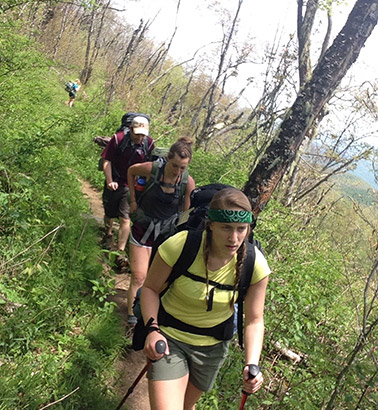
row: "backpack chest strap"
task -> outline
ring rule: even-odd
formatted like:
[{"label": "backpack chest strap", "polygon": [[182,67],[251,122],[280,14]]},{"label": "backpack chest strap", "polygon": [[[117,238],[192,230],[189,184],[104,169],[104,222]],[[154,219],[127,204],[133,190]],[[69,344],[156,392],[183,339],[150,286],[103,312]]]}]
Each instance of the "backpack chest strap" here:
[{"label": "backpack chest strap", "polygon": [[[209,280],[208,282],[212,287],[217,289],[222,290],[232,291],[235,288],[231,285],[223,284],[215,281]],[[202,277],[191,273],[187,271],[186,272],[182,274],[182,275],[187,277],[195,281],[205,283],[207,282],[205,278]]]},{"label": "backpack chest strap", "polygon": [[[164,164],[162,168],[162,172],[160,172],[158,181],[161,187],[169,188],[174,189],[174,194],[179,198],[179,202],[181,206],[187,183],[187,171],[182,175],[178,179],[174,184],[159,180],[163,177],[164,171],[164,169],[166,164]],[[184,175],[186,172],[186,183],[185,181],[185,177]]]},{"label": "backpack chest strap", "polygon": [[176,188],[177,184],[173,184],[162,181],[160,181],[160,186],[170,188]]},{"label": "backpack chest strap", "polygon": [[[208,282],[212,287],[212,288],[209,293],[207,303],[207,311],[211,311],[213,307],[213,305],[215,289],[230,291],[234,291],[234,287],[231,285],[223,284],[215,281],[209,280]],[[199,276],[186,271],[186,272],[182,274],[182,275],[187,277],[195,281],[200,282],[206,284],[207,282],[205,278]]]}]

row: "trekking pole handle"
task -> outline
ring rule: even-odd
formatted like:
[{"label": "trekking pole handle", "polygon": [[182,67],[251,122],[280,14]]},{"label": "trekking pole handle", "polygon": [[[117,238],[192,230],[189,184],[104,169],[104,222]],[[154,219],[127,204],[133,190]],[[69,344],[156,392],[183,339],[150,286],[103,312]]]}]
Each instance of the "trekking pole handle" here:
[{"label": "trekking pole handle", "polygon": [[[259,373],[261,371],[260,366],[253,364],[249,364],[248,367],[248,373],[249,379],[252,379],[256,377]],[[244,391],[244,389],[243,388],[242,393],[248,396],[251,394],[249,393]]]},{"label": "trekking pole handle", "polygon": [[157,353],[162,354],[165,352],[166,348],[166,343],[162,340],[158,340],[160,341],[157,341],[155,345],[155,349]]}]

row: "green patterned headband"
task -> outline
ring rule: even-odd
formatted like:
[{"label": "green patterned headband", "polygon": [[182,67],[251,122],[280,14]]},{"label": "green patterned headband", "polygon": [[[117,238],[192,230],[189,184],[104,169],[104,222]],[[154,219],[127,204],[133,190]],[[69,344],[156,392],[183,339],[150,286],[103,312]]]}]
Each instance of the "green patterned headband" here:
[{"label": "green patterned headband", "polygon": [[253,216],[251,212],[244,210],[233,210],[213,209],[208,210],[208,217],[211,221],[215,222],[234,223],[234,222],[241,223],[251,223],[253,220]]}]

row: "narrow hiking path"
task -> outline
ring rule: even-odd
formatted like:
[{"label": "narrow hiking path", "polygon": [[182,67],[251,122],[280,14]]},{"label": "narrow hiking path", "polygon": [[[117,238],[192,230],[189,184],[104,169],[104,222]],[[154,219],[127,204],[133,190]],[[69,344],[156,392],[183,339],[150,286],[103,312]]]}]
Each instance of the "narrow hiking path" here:
[{"label": "narrow hiking path", "polygon": [[[119,375],[119,379],[113,383],[114,387],[119,393],[120,399],[124,396],[146,363],[146,359],[143,351],[136,352],[128,350],[124,357],[120,357],[115,364],[115,368]],[[117,274],[115,276],[116,284],[115,286],[116,294],[109,299],[117,304],[116,314],[120,316],[125,332],[127,331],[127,291],[129,286],[130,276],[128,273]],[[125,403],[122,408],[132,410],[150,410],[148,394],[147,378],[143,377]],[[81,181],[83,193],[89,202],[92,215],[99,225],[103,226],[103,209],[101,197],[101,192],[95,189],[86,181]],[[104,274],[109,274],[111,267],[107,264],[105,260],[101,260],[104,267]]]}]

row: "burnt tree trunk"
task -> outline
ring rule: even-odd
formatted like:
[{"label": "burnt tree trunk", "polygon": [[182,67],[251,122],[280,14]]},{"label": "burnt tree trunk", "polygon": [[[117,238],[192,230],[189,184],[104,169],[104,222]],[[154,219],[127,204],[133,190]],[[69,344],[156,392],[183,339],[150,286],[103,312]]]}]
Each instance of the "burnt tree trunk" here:
[{"label": "burnt tree trunk", "polygon": [[[312,75],[312,68],[310,56],[311,34],[316,14],[319,8],[319,0],[306,1],[305,12],[303,16],[304,4],[304,0],[297,0],[297,21],[298,43],[298,60],[299,82],[300,87],[310,80]],[[322,109],[319,115],[313,123],[306,136],[301,147],[296,153],[295,159],[292,162],[287,176],[288,181],[284,198],[284,203],[288,206],[293,200],[296,177],[305,147],[310,146],[312,141],[315,139],[318,133],[318,127],[324,116],[328,114],[327,110]],[[332,4],[328,4],[327,9],[328,22],[327,27],[327,31],[322,44],[322,49],[318,61],[320,61],[328,47],[332,26],[332,14],[331,10]]]},{"label": "burnt tree trunk", "polygon": [[361,49],[377,24],[378,16],[378,0],[358,0],[351,12],[345,25],[314,70],[311,80],[305,83],[292,106],[286,114],[276,137],[266,151],[263,157],[251,174],[244,188],[246,194],[252,202],[253,212],[256,217],[264,208],[270,199],[273,192],[291,163],[306,134],[323,107],[328,101],[348,70],[358,57]]}]

